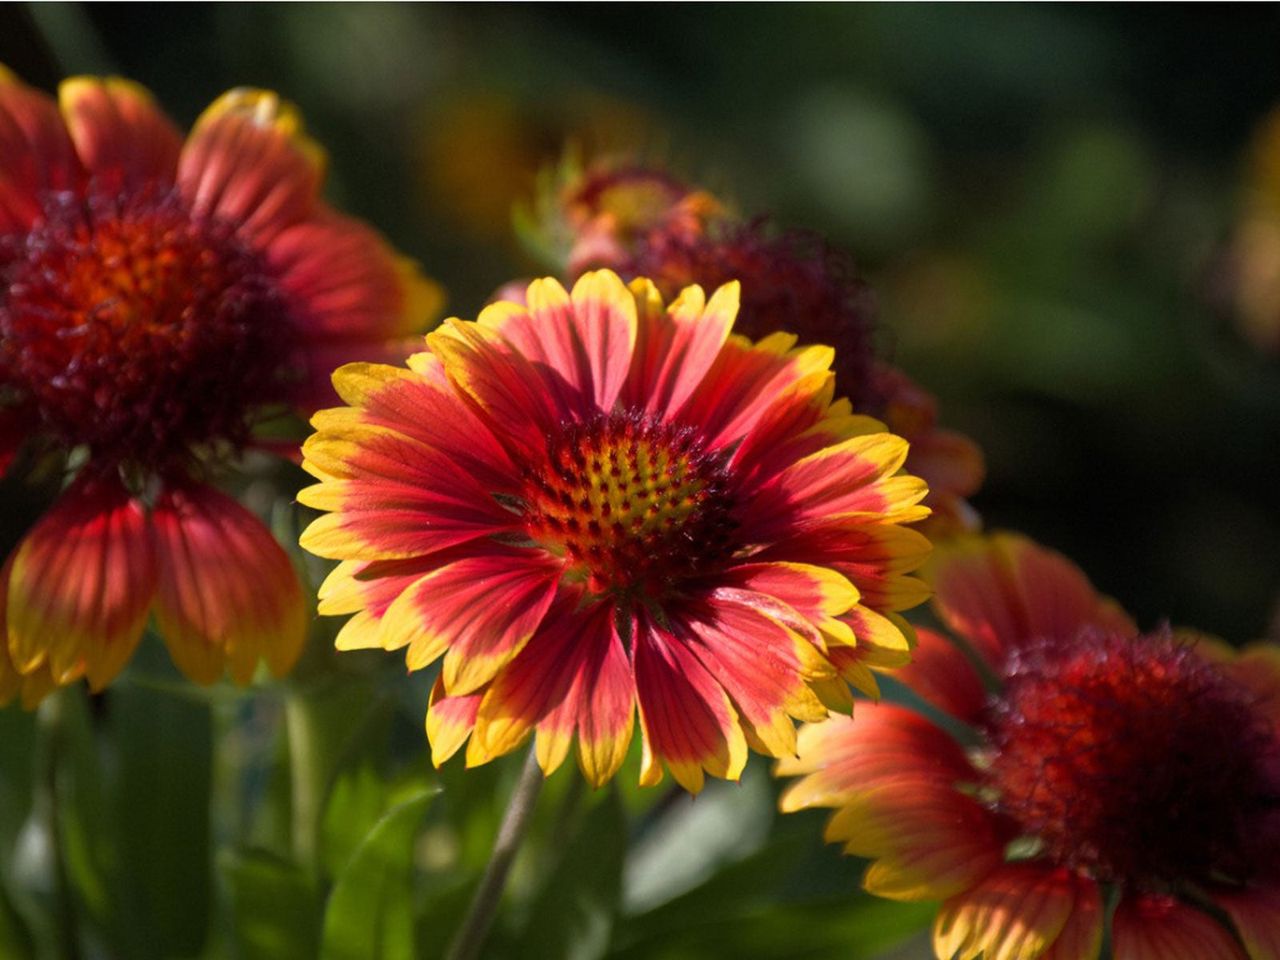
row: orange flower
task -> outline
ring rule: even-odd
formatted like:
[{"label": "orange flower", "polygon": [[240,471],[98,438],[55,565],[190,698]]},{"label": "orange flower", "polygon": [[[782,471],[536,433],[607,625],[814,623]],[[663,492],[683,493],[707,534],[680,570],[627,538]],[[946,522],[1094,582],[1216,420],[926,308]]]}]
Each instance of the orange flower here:
[{"label": "orange flower", "polygon": [[637,709],[645,746],[641,783],[657,783],[665,767],[689,791],[701,789],[705,774],[737,779],[750,747],[776,757],[795,750],[794,718],[815,719],[852,704],[848,681],[873,690],[869,666],[906,661],[910,629],[895,613],[924,599],[920,582],[909,576],[929,551],[925,538],[899,524],[923,518],[924,483],[900,472],[906,444],[833,397],[829,347],[798,348],[782,333],[756,343],[731,334],[739,291],[729,284],[708,299],[691,286],[668,308],[648,280],[626,286],[610,271],[582,276],[570,295],[554,280],[537,281],[527,289],[527,307],[505,302],[487,307],[476,322],[451,321],[403,368],[365,364],[343,366],[333,379],[348,407],[317,413],[303,464],[322,482],[301,492],[301,501],[326,512],[302,535],[305,548],[341,562],[321,589],[321,613],[353,615],[338,637],[339,648],[405,649],[410,670],[444,657],[426,718],[435,763],[442,763],[465,743],[468,765],[510,752],[535,732],[539,762],[548,773],[564,762],[576,735],[580,768],[594,786],[611,779],[627,754]]},{"label": "orange flower", "polygon": [[[934,950],[941,960],[1001,957],[1096,960],[1106,938],[1117,960],[1270,960],[1280,939],[1280,815],[1275,802],[1280,793],[1280,651],[1264,645],[1236,654],[1207,640],[1195,645],[1166,631],[1143,635],[1064,558],[1015,535],[957,539],[940,548],[931,567],[937,612],[968,648],[922,628],[914,661],[898,674],[923,700],[952,719],[944,727],[914,710],[887,704],[866,709],[854,723],[843,719],[801,729],[798,758],[781,761],[778,773],[802,777],[783,794],[782,808],[835,807],[826,838],[872,860],[863,882],[870,892],[891,898],[943,900],[934,928]],[[1108,923],[1104,903],[1117,903]],[[982,676],[996,683],[988,694]]]},{"label": "orange flower", "polygon": [[303,133],[295,110],[267,91],[234,90],[206,110],[185,142],[143,88],[122,79],[75,78],[62,83],[57,102],[0,70],[0,394],[0,459],[7,468],[20,445],[63,458],[71,478],[65,492],[16,547],[4,574],[6,654],[0,669],[0,694],[14,686],[3,676],[21,676],[30,702],[41,688],[85,676],[93,690],[107,685],[129,659],[152,612],[177,664],[196,681],[213,682],[228,666],[234,679],[246,683],[262,656],[277,676],[292,667],[306,635],[302,594],[288,557],[255,516],[205,482],[210,472],[259,442],[254,432],[260,421],[290,408],[312,411],[330,397],[327,375],[340,359],[400,356],[404,337],[422,328],[438,305],[439,293],[365,225],[336,213],[319,198],[325,156]]}]

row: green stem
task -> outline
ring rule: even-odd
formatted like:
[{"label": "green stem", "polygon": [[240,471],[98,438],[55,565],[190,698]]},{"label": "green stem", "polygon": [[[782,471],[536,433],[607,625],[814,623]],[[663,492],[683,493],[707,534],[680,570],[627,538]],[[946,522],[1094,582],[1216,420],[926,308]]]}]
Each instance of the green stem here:
[{"label": "green stem", "polygon": [[289,753],[291,784],[291,825],[294,855],[298,863],[310,870],[317,870],[321,807],[326,786],[321,754],[320,733],[317,729],[314,713],[316,706],[300,689],[289,688],[283,701]]},{"label": "green stem", "polygon": [[58,690],[47,698],[40,708],[37,721],[43,742],[41,778],[39,782],[40,801],[44,811],[54,873],[54,901],[56,934],[59,940],[59,955],[66,960],[79,960],[81,954],[74,896],[62,830],[62,794],[59,782],[59,768],[66,738],[65,697],[79,695],[79,689]]},{"label": "green stem", "polygon": [[445,956],[450,960],[476,960],[492,925],[511,866],[525,836],[544,777],[537,761],[535,748],[531,747],[504,814],[489,862],[460,929]]}]

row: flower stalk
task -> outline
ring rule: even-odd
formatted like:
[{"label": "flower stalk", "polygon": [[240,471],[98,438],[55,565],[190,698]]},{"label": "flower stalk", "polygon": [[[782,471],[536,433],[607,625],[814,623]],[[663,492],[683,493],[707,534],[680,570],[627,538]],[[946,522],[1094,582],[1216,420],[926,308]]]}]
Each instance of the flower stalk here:
[{"label": "flower stalk", "polygon": [[493,922],[510,869],[524,839],[544,778],[537,760],[535,747],[531,746],[527,755],[519,778],[512,792],[497,835],[491,856],[464,920],[447,953],[448,960],[475,960],[479,955]]}]

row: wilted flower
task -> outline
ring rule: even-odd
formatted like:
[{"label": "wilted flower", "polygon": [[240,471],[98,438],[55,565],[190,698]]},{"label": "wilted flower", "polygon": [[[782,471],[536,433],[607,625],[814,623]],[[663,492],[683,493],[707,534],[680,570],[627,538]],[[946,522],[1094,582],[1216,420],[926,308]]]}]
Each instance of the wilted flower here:
[{"label": "wilted flower", "polygon": [[908,575],[928,553],[925,538],[899,524],[923,518],[924,483],[900,472],[906,444],[833,397],[829,347],[796,348],[794,337],[777,333],[757,343],[732,334],[739,288],[724,286],[706,302],[700,287],[687,288],[670,308],[646,279],[627,287],[610,271],[586,274],[569,294],[553,279],[533,283],[522,305],[498,302],[472,322],[450,321],[402,368],[364,364],[343,366],[333,380],[349,407],[317,413],[303,464],[322,481],[299,494],[302,502],[326,511],[302,536],[308,550],[342,561],[321,589],[321,613],[354,614],[338,637],[338,646],[405,649],[410,670],[444,657],[426,718],[434,759],[440,764],[466,742],[469,765],[507,753],[536,731],[538,759],[547,773],[561,765],[577,735],[579,765],[593,785],[610,780],[625,757],[637,708],[644,742],[642,784],[656,783],[665,765],[686,789],[698,791],[706,774],[736,779],[750,747],[777,757],[795,751],[794,718],[815,720],[852,702],[846,680],[870,687],[869,665],[905,661],[908,626],[893,613],[923,599],[922,585]]},{"label": "wilted flower", "polygon": [[944,726],[902,705],[869,706],[855,721],[837,720],[801,729],[798,758],[782,760],[777,772],[802,777],[783,794],[782,808],[835,807],[826,838],[872,860],[863,882],[872,893],[901,900],[943,900],[934,928],[934,952],[942,960],[1006,957],[1096,960],[1106,938],[1117,960],[1271,958],[1280,932],[1280,730],[1280,651],[1261,645],[1237,654],[1210,640],[1191,641],[1165,630],[1139,635],[1123,611],[1097,595],[1082,574],[1064,558],[1015,535],[957,540],[939,549],[932,572],[937,612],[974,655],[940,635],[921,628],[914,661],[898,675],[925,701],[951,718]]},{"label": "wilted flower", "polygon": [[324,154],[302,131],[298,114],[269,91],[234,90],[206,110],[185,142],[143,88],[122,79],[75,78],[62,84],[57,103],[0,68],[0,435],[6,467],[23,443],[37,456],[57,457],[72,479],[60,498],[24,537],[5,567],[7,658],[0,658],[0,695],[26,675],[28,703],[46,687],[85,676],[93,690],[108,684],[130,657],[152,612],[178,666],[193,679],[211,683],[227,667],[238,682],[247,682],[262,656],[276,675],[291,668],[305,639],[304,600],[288,557],[257,518],[207,482],[214,470],[256,444],[255,427],[291,408],[315,409],[330,395],[327,374],[342,359],[395,357],[405,336],[424,327],[440,295],[370,229],[337,213],[319,200]]}]

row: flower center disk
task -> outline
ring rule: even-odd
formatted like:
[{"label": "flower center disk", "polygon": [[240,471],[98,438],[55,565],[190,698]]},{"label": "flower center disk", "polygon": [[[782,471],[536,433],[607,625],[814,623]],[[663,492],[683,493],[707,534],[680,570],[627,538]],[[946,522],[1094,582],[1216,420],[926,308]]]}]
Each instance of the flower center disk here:
[{"label": "flower center disk", "polygon": [[693,429],[662,423],[638,413],[616,413],[565,426],[547,442],[547,462],[526,475],[525,520],[530,537],[566,560],[566,575],[585,581],[592,592],[630,595],[643,600],[661,599],[689,578],[715,570],[737,548],[729,477],[723,456],[704,449]]},{"label": "flower center disk", "polygon": [[0,375],[19,400],[33,404],[44,427],[68,446],[88,445],[96,457],[158,470],[185,456],[192,446],[223,441],[237,447],[246,442],[254,409],[286,398],[281,373],[289,346],[283,301],[259,259],[226,225],[193,217],[173,193],[91,197],[84,201],[55,195],[46,201],[43,220],[27,235],[0,246],[0,273],[7,291],[0,296]]},{"label": "flower center disk", "polygon": [[1098,878],[1158,889],[1215,881],[1242,881],[1271,866],[1280,847],[1280,751],[1274,728],[1258,710],[1250,694],[1191,649],[1162,634],[1129,641],[1088,629],[1073,641],[1038,644],[1015,656],[1007,670],[1005,691],[990,704],[986,722],[992,748],[989,776],[1000,809],[1055,862],[1085,869]]}]

